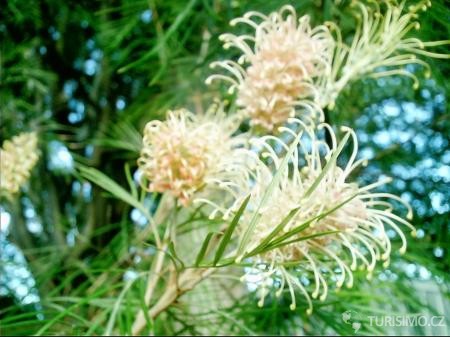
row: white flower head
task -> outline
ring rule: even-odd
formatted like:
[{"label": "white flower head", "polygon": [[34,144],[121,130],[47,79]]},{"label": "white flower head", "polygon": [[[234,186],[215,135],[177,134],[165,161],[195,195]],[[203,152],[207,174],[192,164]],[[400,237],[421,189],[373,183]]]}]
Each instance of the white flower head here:
[{"label": "white flower head", "polygon": [[249,12],[242,17],[231,21],[231,25],[242,23],[247,24],[255,30],[254,35],[242,35],[224,34],[220,37],[224,42],[224,48],[235,47],[243,53],[237,62],[229,60],[212,63],[211,67],[220,67],[229,72],[228,76],[220,74],[212,75],[207,80],[207,84],[216,79],[222,79],[231,83],[229,89],[230,93],[237,91],[237,104],[245,116],[250,118],[252,124],[258,125],[270,131],[284,123],[290,117],[294,116],[298,100],[302,97],[310,96],[315,90],[312,84],[313,79],[327,71],[331,60],[333,45],[333,39],[325,26],[311,27],[309,16],[305,15],[298,19],[293,6],[284,6],[278,11],[266,16],[258,12]]},{"label": "white flower head", "polygon": [[11,140],[6,140],[0,150],[0,189],[10,194],[14,194],[18,192],[20,188],[24,185],[29,178],[31,170],[35,165],[39,157],[37,146],[38,142],[38,138],[36,132],[25,132],[13,137]]},{"label": "white flower head", "polygon": [[[326,298],[330,282],[335,282],[338,289],[345,284],[350,288],[353,283],[353,271],[358,267],[365,268],[369,279],[378,261],[388,264],[392,248],[387,229],[395,231],[402,240],[401,253],[406,250],[406,238],[400,226],[408,227],[415,233],[414,227],[406,220],[395,214],[390,201],[394,200],[406,206],[408,210],[407,219],[412,216],[411,207],[397,196],[373,190],[386,183],[389,179],[384,179],[370,185],[362,186],[350,179],[351,172],[367,162],[363,159],[356,159],[358,149],[356,136],[353,130],[343,127],[344,139],[338,143],[334,132],[328,124],[322,124],[315,128],[306,125],[298,119],[291,119],[292,124],[300,126],[300,132],[294,132],[291,128],[283,127],[280,137],[268,136],[255,139],[253,143],[259,147],[263,159],[251,183],[251,199],[239,225],[240,241],[237,260],[250,259],[265,278],[279,279],[278,296],[287,286],[292,298],[291,309],[296,307],[294,288],[300,290],[309,303],[308,314],[312,311],[312,298],[320,297],[321,301]],[[339,167],[335,162],[350,138],[353,142],[353,151],[345,167]],[[310,275],[314,288],[311,292],[298,277],[302,275]],[[328,131],[332,144],[328,144],[317,135],[322,130]],[[268,289],[262,289],[259,305],[263,304]],[[268,282],[261,282],[263,287]]]},{"label": "white flower head", "polygon": [[185,109],[169,111],[165,121],[153,120],[147,124],[144,131],[143,144],[138,164],[148,182],[148,190],[155,192],[169,192],[180,200],[183,205],[188,205],[194,193],[202,189],[212,180],[221,182],[232,180],[233,176],[242,176],[240,171],[244,166],[240,165],[239,160],[243,145],[246,137],[233,135],[237,127],[235,118],[227,117],[221,108],[214,105],[204,114],[194,114]]}]

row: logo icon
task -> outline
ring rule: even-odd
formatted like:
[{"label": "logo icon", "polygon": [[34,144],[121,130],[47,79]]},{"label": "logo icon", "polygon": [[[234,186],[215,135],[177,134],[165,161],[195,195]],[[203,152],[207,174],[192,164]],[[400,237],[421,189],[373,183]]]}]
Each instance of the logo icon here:
[{"label": "logo icon", "polygon": [[352,310],[348,310],[343,313],[342,314],[342,319],[345,324],[347,324],[351,325],[354,330],[355,333],[357,333],[360,329],[362,325],[360,321],[360,318],[358,313]]}]

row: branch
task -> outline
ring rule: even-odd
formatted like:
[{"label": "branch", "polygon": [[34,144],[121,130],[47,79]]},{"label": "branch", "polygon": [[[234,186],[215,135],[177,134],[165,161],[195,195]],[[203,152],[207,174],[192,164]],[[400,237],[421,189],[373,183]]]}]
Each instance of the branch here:
[{"label": "branch", "polygon": [[[148,315],[151,319],[155,319],[158,315],[164,311],[176,301],[181,296],[185,293],[193,289],[199,283],[217,270],[216,268],[211,268],[207,269],[188,269],[183,272],[178,279],[178,281],[168,286],[156,304],[149,310]],[[133,326],[132,335],[139,335],[146,325],[146,321],[143,314],[141,319],[139,315]]]}]

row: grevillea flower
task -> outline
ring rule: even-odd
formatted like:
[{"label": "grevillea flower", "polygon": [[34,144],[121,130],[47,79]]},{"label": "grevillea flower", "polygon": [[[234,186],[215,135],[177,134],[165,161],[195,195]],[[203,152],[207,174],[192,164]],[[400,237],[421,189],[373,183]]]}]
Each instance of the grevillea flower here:
[{"label": "grevillea flower", "polygon": [[10,140],[5,141],[0,151],[0,189],[10,194],[17,193],[29,178],[31,170],[35,165],[39,157],[37,146],[38,140],[36,132],[30,132],[28,133],[22,133],[14,137]]},{"label": "grevillea flower", "polygon": [[[350,288],[353,283],[353,271],[358,267],[365,268],[369,279],[378,261],[388,265],[392,248],[388,230],[394,230],[402,240],[401,253],[405,252],[407,243],[405,236],[399,225],[403,225],[415,232],[414,227],[406,220],[395,214],[390,201],[396,201],[406,206],[408,219],[413,215],[410,206],[395,195],[374,191],[390,180],[384,179],[366,186],[350,181],[350,175],[358,166],[367,164],[364,159],[356,159],[358,150],[356,135],[352,129],[343,128],[344,138],[339,144],[334,132],[328,124],[321,124],[315,128],[306,125],[298,119],[291,119],[293,125],[301,126],[298,133],[287,127],[280,128],[280,137],[266,136],[252,140],[263,158],[250,183],[251,198],[238,228],[240,240],[237,256],[238,261],[248,259],[253,262],[253,267],[246,273],[254,278],[256,270],[259,278],[260,296],[259,305],[263,305],[265,296],[269,293],[267,284],[278,284],[277,296],[287,287],[292,297],[291,309],[296,308],[295,287],[301,291],[309,303],[308,313],[312,312],[312,298],[326,299],[330,282],[335,282],[338,289],[345,284]],[[344,167],[339,167],[335,162],[351,137],[353,144],[352,154]],[[332,144],[328,144],[317,136],[318,132],[328,132]],[[313,282],[313,289],[309,289],[299,276],[306,276]],[[285,153],[284,160],[280,153]]]},{"label": "grevillea flower", "polygon": [[424,42],[414,37],[406,37],[412,29],[419,29],[420,25],[416,20],[418,10],[427,10],[427,6],[431,6],[431,1],[422,1],[405,9],[405,1],[398,4],[389,0],[379,2],[373,1],[371,8],[359,1],[353,1],[352,5],[358,7],[358,25],[350,45],[345,44],[342,40],[340,30],[336,25],[331,22],[327,23],[336,37],[336,41],[331,71],[317,79],[316,86],[319,93],[316,97],[320,107],[328,106],[333,107],[337,96],[348,83],[366,76],[377,78],[394,75],[400,75],[410,77],[414,82],[414,88],[418,88],[419,83],[415,75],[403,67],[409,64],[418,64],[424,67],[426,76],[430,76],[429,65],[416,56],[420,55],[437,58],[449,58],[450,55],[434,53],[426,50],[424,48],[448,44],[450,41]]},{"label": "grevillea flower", "polygon": [[[330,64],[333,47],[333,39],[325,25],[311,28],[309,16],[305,15],[298,19],[293,6],[284,6],[279,11],[266,16],[258,12],[249,12],[243,17],[232,20],[231,25],[242,23],[246,24],[255,29],[254,35],[242,35],[224,34],[220,37],[224,42],[224,48],[235,47],[241,51],[242,55],[237,62],[230,60],[211,63],[211,67],[220,67],[229,72],[228,76],[220,74],[212,75],[207,80],[207,84],[216,79],[223,79],[232,84],[229,88],[230,93],[237,91],[237,104],[245,116],[250,118],[252,124],[261,126],[268,130],[272,130],[294,115],[299,98],[309,96],[313,93],[312,79],[326,72]],[[316,111],[308,109],[302,112]]]},{"label": "grevillea flower", "polygon": [[242,179],[245,165],[239,161],[244,150],[245,136],[232,137],[232,134],[236,131],[237,125],[235,118],[226,117],[222,109],[214,106],[204,114],[194,114],[185,109],[169,111],[165,121],[154,120],[147,124],[144,131],[143,144],[138,164],[148,182],[148,190],[155,192],[169,192],[178,198],[183,205],[187,205],[195,192],[201,190],[211,181],[218,182],[222,184],[232,183],[233,178]]}]

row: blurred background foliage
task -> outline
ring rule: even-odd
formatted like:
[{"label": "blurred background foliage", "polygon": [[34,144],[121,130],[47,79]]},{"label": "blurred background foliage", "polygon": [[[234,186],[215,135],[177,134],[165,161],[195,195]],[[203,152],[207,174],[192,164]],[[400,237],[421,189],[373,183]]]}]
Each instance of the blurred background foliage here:
[{"label": "blurred background foliage", "polygon": [[[250,10],[268,13],[287,3],[294,5],[300,14],[310,14],[314,24],[333,19],[350,38],[355,26],[349,1],[298,1],[176,0],[34,1],[11,0],[2,3],[0,12],[1,62],[0,84],[1,142],[23,131],[35,130],[39,132],[41,158],[28,184],[13,201],[1,200],[0,268],[0,334],[102,334],[115,332],[128,333],[146,284],[135,275],[146,271],[154,251],[145,241],[145,220],[139,212],[77,175],[76,164],[94,167],[128,189],[125,165],[135,174],[141,131],[148,120],[163,117],[168,109],[186,107],[194,111],[205,109],[214,98],[226,93],[221,86],[205,87],[204,80],[210,73],[209,62],[234,54],[222,48],[217,36],[231,30],[228,21]],[[362,155],[372,158],[368,167],[358,172],[360,181],[373,181],[383,174],[395,178],[388,190],[409,200],[414,210],[414,225],[419,229],[417,238],[409,238],[408,252],[403,256],[394,253],[392,266],[378,272],[372,281],[364,281],[364,275],[356,275],[360,280],[353,289],[344,289],[332,295],[323,303],[316,303],[314,315],[306,317],[302,306],[292,313],[284,300],[273,299],[258,309],[251,287],[242,287],[232,271],[223,271],[229,278],[208,280],[154,322],[154,333],[187,334],[223,333],[244,334],[282,334],[353,333],[352,327],[342,322],[341,313],[349,310],[358,313],[363,324],[360,333],[389,333],[389,328],[364,324],[364,315],[399,312],[447,315],[447,330],[432,331],[418,326],[408,332],[424,334],[449,332],[450,236],[450,163],[449,62],[437,59],[429,61],[432,72],[430,79],[424,76],[424,69],[411,67],[421,83],[420,89],[413,91],[411,80],[402,78],[367,79],[351,84],[339,98],[336,108],[326,115],[332,126],[347,125],[356,128]],[[424,40],[445,40],[450,36],[450,10],[446,1],[440,0],[420,16],[421,29],[412,33]],[[135,282],[128,293],[122,291],[131,281]],[[157,202],[158,197],[147,200],[150,208]],[[439,52],[448,53],[448,48],[441,46]]]}]

